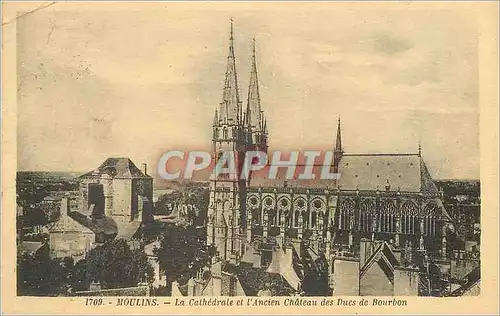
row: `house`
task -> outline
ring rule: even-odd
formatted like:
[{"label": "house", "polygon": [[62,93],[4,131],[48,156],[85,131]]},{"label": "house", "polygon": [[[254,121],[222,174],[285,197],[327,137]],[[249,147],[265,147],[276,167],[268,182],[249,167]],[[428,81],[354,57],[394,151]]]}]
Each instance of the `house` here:
[{"label": "house", "polygon": [[92,247],[95,242],[95,236],[94,232],[68,215],[69,207],[68,199],[66,198],[61,199],[60,212],[60,216],[56,223],[49,229],[49,245],[51,257],[56,258],[69,257],[73,257],[75,260],[84,258],[86,254]]},{"label": "house", "polygon": [[82,175],[78,178],[79,182],[80,202],[79,208],[81,213],[93,221],[104,218],[109,218],[117,228],[116,237],[128,240],[132,239],[140,228],[142,223],[152,221],[153,195],[153,178],[147,174],[146,166],[142,172],[129,158],[108,158],[96,169]]}]

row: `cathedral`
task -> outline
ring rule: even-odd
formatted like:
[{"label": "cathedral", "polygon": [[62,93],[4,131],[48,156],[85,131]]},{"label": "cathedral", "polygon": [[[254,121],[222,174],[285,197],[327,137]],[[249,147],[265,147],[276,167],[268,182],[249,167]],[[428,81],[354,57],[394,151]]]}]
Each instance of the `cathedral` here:
[{"label": "cathedral", "polygon": [[[400,154],[394,153],[360,154],[345,152],[342,143],[341,122],[338,118],[336,142],[332,146],[334,153],[332,169],[341,175],[339,179],[304,182],[299,180],[253,178],[245,180],[220,177],[211,181],[210,198],[206,227],[207,231],[207,244],[217,248],[217,254],[207,272],[210,278],[200,276],[199,282],[211,283],[202,290],[191,290],[192,295],[291,295],[298,295],[306,293],[306,279],[314,275],[313,289],[324,283],[325,293],[337,295],[421,295],[422,288],[431,293],[430,278],[432,267],[444,272],[446,259],[451,253],[448,237],[453,231],[453,225],[442,201],[443,194],[435,185],[423,159],[420,145],[417,152]],[[267,152],[269,134],[259,91],[255,39],[253,45],[249,84],[246,102],[241,100],[233,41],[233,25],[231,20],[228,56],[221,103],[215,111],[213,123],[213,158],[217,160],[224,151],[234,151],[239,157],[252,150]]]}]

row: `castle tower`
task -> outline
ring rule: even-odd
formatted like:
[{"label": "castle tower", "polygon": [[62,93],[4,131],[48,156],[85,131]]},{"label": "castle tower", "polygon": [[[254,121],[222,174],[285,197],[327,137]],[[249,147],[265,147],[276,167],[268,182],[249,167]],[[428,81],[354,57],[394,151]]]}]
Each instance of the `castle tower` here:
[{"label": "castle tower", "polygon": [[[243,212],[246,193],[246,182],[239,180],[244,157],[248,146],[247,134],[242,113],[242,102],[240,101],[234,49],[233,28],[233,23],[231,19],[229,50],[222,97],[219,110],[215,112],[213,126],[213,158],[217,165],[222,158],[233,153],[236,160],[236,177],[231,177],[226,174],[222,174],[216,178],[211,179],[211,187],[208,219],[216,219],[208,222],[207,228],[208,232],[207,244],[211,245],[215,241],[227,243],[224,247],[220,245],[215,245],[219,250],[226,249],[226,251],[220,251],[221,260],[229,260],[232,254],[240,253],[240,245],[239,240],[243,227],[247,223]],[[213,226],[217,222],[221,223],[222,217],[227,226],[227,237],[222,235],[225,229],[217,229]],[[224,167],[229,167],[227,163]]]}]

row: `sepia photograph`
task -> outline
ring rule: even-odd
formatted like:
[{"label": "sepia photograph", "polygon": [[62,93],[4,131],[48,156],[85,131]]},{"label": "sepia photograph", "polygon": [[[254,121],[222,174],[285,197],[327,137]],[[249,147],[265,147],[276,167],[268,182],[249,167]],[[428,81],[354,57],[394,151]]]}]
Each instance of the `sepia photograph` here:
[{"label": "sepia photograph", "polygon": [[[104,306],[142,308],[148,312],[164,313],[161,308],[206,307],[213,313],[219,308],[230,307],[327,308],[392,308],[394,314],[428,303],[411,301],[411,297],[424,297],[436,305],[486,297],[485,285],[499,274],[484,276],[485,264],[497,269],[497,248],[492,259],[483,257],[498,240],[498,191],[486,191],[485,186],[498,181],[494,156],[484,157],[483,137],[497,140],[498,121],[490,114],[488,130],[483,125],[481,73],[487,67],[483,61],[480,16],[453,2],[437,4],[382,3],[206,3],[68,4],[61,2],[34,3],[3,17],[3,30],[9,29],[15,42],[9,42],[16,63],[8,79],[13,84],[12,141],[8,143],[15,179],[1,178],[12,187],[14,204],[3,210],[16,215],[12,222],[12,288],[16,298],[72,299],[82,308]],[[477,5],[477,12],[499,8],[495,5]],[[485,185],[483,171],[495,169]],[[5,160],[7,139],[3,139],[2,156]],[[489,192],[488,208],[484,206],[485,192]],[[486,228],[490,244],[484,244]]]}]

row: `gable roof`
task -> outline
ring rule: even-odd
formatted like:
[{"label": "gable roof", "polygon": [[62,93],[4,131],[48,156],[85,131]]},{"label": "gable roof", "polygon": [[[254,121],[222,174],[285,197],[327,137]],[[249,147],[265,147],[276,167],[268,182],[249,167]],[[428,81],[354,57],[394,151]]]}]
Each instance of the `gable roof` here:
[{"label": "gable roof", "polygon": [[345,154],[340,158],[339,167],[340,178],[338,184],[342,190],[384,190],[388,184],[391,190],[398,190],[410,192],[420,192],[421,186],[421,166],[420,157],[416,154]]},{"label": "gable roof", "polygon": [[454,291],[450,293],[449,297],[450,296],[454,297],[461,296],[480,282],[481,274],[480,266],[479,266],[475,268],[465,276],[466,283],[464,284]]},{"label": "gable roof", "polygon": [[340,179],[319,179],[323,166],[319,164],[312,165],[313,173],[317,179],[311,180],[297,179],[298,175],[302,173],[306,165],[297,165],[293,179],[287,179],[287,169],[279,168],[275,179],[269,179],[268,171],[262,172],[258,171],[252,174],[251,187],[279,187],[302,188],[334,188],[338,187],[342,190],[348,190],[385,191],[388,184],[391,191],[398,191],[431,194],[438,194],[439,190],[435,184],[423,159],[419,154],[343,154],[339,162],[338,171]]},{"label": "gable roof", "polygon": [[93,231],[84,225],[83,225],[65,213],[63,213],[59,218],[55,224],[49,229],[50,233],[59,232],[77,232],[89,234],[93,234]]},{"label": "gable roof", "polygon": [[69,213],[70,217],[81,225],[91,230],[96,236],[96,240],[102,242],[106,240],[113,240],[117,234],[118,230],[116,222],[110,217],[105,216],[98,218],[91,218],[81,213],[76,211]]},{"label": "gable roof", "polygon": [[399,263],[393,252],[387,242],[383,241],[384,242],[380,242],[378,248],[373,253],[366,261],[364,265],[360,269],[360,278],[362,278],[366,273],[373,265],[374,263],[378,263],[378,264],[390,282],[393,283],[394,281],[394,268],[399,265]]},{"label": "gable roof", "polygon": [[144,174],[129,158],[123,157],[118,158],[108,158],[96,169],[88,172],[80,176],[79,178],[100,178],[104,174],[111,176],[113,178],[131,179],[138,178],[151,178],[151,176]]}]

